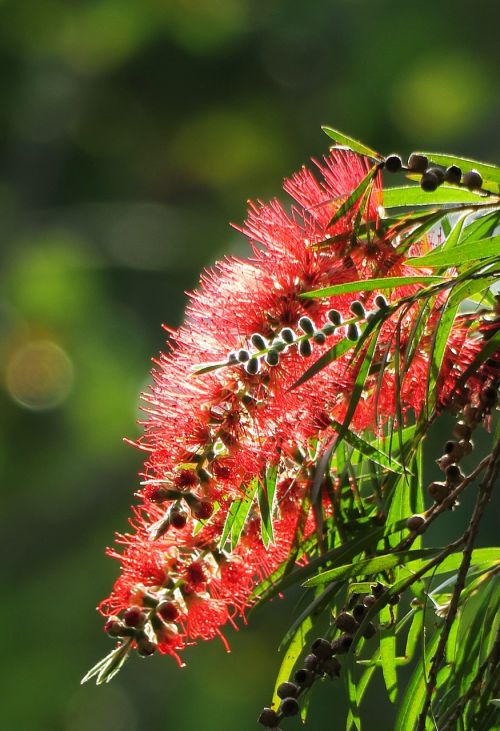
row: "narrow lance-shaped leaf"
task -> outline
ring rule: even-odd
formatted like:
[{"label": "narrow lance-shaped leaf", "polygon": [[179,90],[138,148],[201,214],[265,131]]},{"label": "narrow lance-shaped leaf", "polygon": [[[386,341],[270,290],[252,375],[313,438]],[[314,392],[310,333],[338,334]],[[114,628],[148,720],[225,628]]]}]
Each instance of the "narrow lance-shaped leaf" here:
[{"label": "narrow lance-shaped leaf", "polygon": [[380,161],[382,158],[379,153],[376,152],[361,142],[329,126],[322,126],[322,130],[332,139],[333,139],[337,146],[348,148],[355,152]]},{"label": "narrow lance-shaped leaf", "polygon": [[383,204],[385,208],[391,208],[409,206],[414,206],[444,204],[469,203],[473,204],[482,203],[490,200],[490,197],[485,197],[480,194],[454,186],[443,185],[431,194],[425,191],[418,185],[410,186],[401,186],[385,189],[383,195]]},{"label": "narrow lance-shaped leaf", "polygon": [[237,544],[253,502],[258,485],[258,478],[253,478],[247,488],[243,497],[233,502],[228,512],[219,544],[220,548],[223,549],[230,535],[231,537],[231,548],[234,549]]},{"label": "narrow lance-shaped leaf", "polygon": [[280,703],[280,699],[277,694],[277,690],[281,682],[288,681],[292,673],[293,668],[304,647],[307,642],[313,623],[310,616],[306,616],[294,634],[287,649],[279,670],[276,680],[272,702],[272,707],[277,708]]},{"label": "narrow lance-shaped leaf", "polygon": [[498,255],[500,258],[500,236],[495,236],[458,245],[451,249],[445,251],[439,250],[420,257],[416,257],[408,259],[408,264],[415,266],[449,267],[484,259]]},{"label": "narrow lance-shaped leaf", "polygon": [[381,611],[381,621],[385,626],[381,629],[380,640],[380,654],[383,676],[389,698],[392,703],[396,702],[398,688],[397,684],[396,661],[396,645],[395,624],[391,621],[391,617],[388,605]]},{"label": "narrow lance-shaped leaf", "polygon": [[[402,473],[405,471],[403,467],[398,461],[368,442],[363,439],[348,428],[344,430],[344,440],[351,446],[355,448],[358,452],[371,461],[383,466],[396,473]],[[332,417],[331,422],[332,426],[338,431],[342,430],[342,425]]]},{"label": "narrow lance-shaped leaf", "polygon": [[355,204],[359,200],[378,171],[378,165],[374,165],[360,182],[354,189],[348,197],[340,206],[330,220],[328,226],[331,226],[342,218]]},{"label": "narrow lance-shaped leaf", "polygon": [[320,289],[307,292],[302,294],[301,297],[306,298],[314,298],[327,297],[356,292],[365,291],[371,291],[383,289],[392,289],[404,286],[422,284],[431,284],[445,280],[442,276],[422,275],[410,276],[373,278],[368,280],[360,280],[334,285]]},{"label": "narrow lance-shaped leaf", "polygon": [[263,483],[259,481],[258,488],[258,502],[260,511],[261,523],[261,533],[263,542],[266,548],[274,541],[273,520],[273,510],[278,470],[278,465],[271,465],[266,471]]}]

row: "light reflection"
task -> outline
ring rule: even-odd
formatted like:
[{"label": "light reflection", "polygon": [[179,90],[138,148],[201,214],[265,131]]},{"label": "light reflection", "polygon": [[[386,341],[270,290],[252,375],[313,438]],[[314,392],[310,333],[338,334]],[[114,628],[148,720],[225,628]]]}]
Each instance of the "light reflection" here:
[{"label": "light reflection", "polygon": [[9,394],[16,403],[28,409],[36,411],[47,411],[57,407],[63,403],[71,391],[74,375],[73,365],[69,357],[60,346],[50,340],[37,340],[25,344],[15,351],[7,366],[6,375],[6,387]]}]

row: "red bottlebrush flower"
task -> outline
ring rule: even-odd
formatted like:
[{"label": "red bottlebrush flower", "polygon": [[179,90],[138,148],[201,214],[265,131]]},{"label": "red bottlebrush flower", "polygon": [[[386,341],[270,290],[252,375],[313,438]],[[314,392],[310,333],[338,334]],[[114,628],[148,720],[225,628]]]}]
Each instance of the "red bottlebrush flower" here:
[{"label": "red bottlebrush flower", "polygon": [[[285,189],[296,201],[289,212],[278,202],[251,204],[246,223],[240,229],[250,240],[253,254],[247,261],[228,257],[202,276],[199,290],[191,295],[185,324],[171,336],[170,351],[156,360],[152,385],[144,396],[144,433],[137,445],[147,454],[140,508],[134,509],[133,532],[118,538],[124,552],[109,551],[121,564],[121,574],[109,598],[99,606],[105,616],[118,615],[133,604],[148,614],[147,623],[159,622],[158,651],[176,656],[186,642],[222,636],[220,629],[238,613],[244,616],[257,583],[268,576],[285,560],[297,533],[306,539],[315,529],[313,513],[303,515],[304,498],[311,485],[311,444],[328,444],[335,434],[331,419],[342,421],[347,412],[366,342],[357,353],[353,340],[339,357],[298,388],[294,386],[312,362],[335,346],[344,347],[347,335],[360,324],[377,309],[377,292],[364,292],[359,306],[351,309],[353,295],[345,294],[312,299],[302,298],[304,292],[356,280],[431,273],[406,264],[406,255],[397,252],[392,230],[372,239],[356,237],[354,222],[376,222],[380,214],[381,182],[378,173],[362,217],[358,202],[332,226],[331,218],[370,169],[369,163],[354,153],[334,150],[317,166],[319,178],[305,168],[285,182]],[[414,304],[388,318],[381,327],[369,372],[349,426],[353,430],[375,429],[396,413],[396,386],[404,419],[411,410],[417,415],[425,401],[429,364],[429,344],[447,294],[436,296],[429,322],[416,348],[410,348],[410,332],[417,313]],[[440,406],[451,398],[456,382],[478,350],[478,342],[470,338],[465,321],[452,329],[440,376]],[[267,475],[274,471],[278,486],[270,509],[273,514],[273,533],[264,544],[255,495],[267,490]],[[235,500],[250,500],[247,518],[236,539],[232,532],[220,545],[228,512]],[[392,289],[388,304],[417,291],[419,284]],[[399,374],[391,361],[397,336],[402,360]],[[413,245],[410,254],[420,254],[432,245],[427,239]],[[479,394],[487,376],[479,375],[474,390]],[[161,608],[177,606],[178,616]]]}]

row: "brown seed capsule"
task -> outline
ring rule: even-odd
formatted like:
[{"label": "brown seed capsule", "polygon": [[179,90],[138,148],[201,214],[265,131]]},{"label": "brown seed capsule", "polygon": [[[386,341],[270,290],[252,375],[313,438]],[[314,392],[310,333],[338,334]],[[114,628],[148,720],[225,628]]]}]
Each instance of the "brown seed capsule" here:
[{"label": "brown seed capsule", "polygon": [[354,618],[358,624],[359,623],[360,623],[366,614],[367,610],[366,606],[361,603],[359,603],[354,606],[352,611]]},{"label": "brown seed capsule", "polygon": [[304,662],[304,668],[308,670],[315,670],[317,667],[320,661],[318,657],[313,654],[309,654],[305,657]]},{"label": "brown seed capsule", "polygon": [[369,622],[363,632],[363,636],[365,639],[369,639],[373,637],[376,633],[376,629],[375,625],[371,622]]},{"label": "brown seed capsule", "polygon": [[331,646],[332,653],[336,655],[341,654],[345,654],[349,649],[352,643],[353,639],[351,635],[347,634],[342,634],[339,638],[332,641]]},{"label": "brown seed capsule", "polygon": [[297,715],[299,711],[299,705],[297,699],[293,697],[289,697],[282,700],[279,710],[286,717]]},{"label": "brown seed capsule", "polygon": [[449,494],[449,487],[443,482],[439,482],[435,481],[430,484],[427,489],[430,497],[436,502],[442,502]]},{"label": "brown seed capsule", "polygon": [[294,674],[294,679],[297,684],[302,688],[306,688],[311,686],[315,679],[315,674],[311,670],[304,668],[299,668]]},{"label": "brown seed capsule", "polygon": [[448,466],[454,462],[454,460],[452,456],[444,454],[440,458],[436,459],[436,462],[442,471],[445,471]]},{"label": "brown seed capsule", "polygon": [[420,183],[421,188],[426,192],[432,192],[436,190],[440,184],[438,176],[431,170],[427,170],[422,176]]},{"label": "brown seed capsule", "polygon": [[458,439],[469,439],[471,435],[472,431],[470,427],[462,421],[458,421],[455,425],[453,429],[453,435]]},{"label": "brown seed capsule", "polygon": [[319,658],[320,660],[329,658],[332,654],[330,642],[323,638],[318,638],[311,644],[311,652]]},{"label": "brown seed capsule", "polygon": [[137,650],[138,654],[142,657],[147,657],[153,655],[157,649],[157,645],[153,642],[147,638],[142,637],[138,640],[137,645]]},{"label": "brown seed capsule", "polygon": [[473,429],[477,426],[477,424],[481,419],[481,413],[479,409],[468,404],[464,408],[463,412],[464,418],[465,423]]},{"label": "brown seed capsule", "polygon": [[294,683],[289,681],[285,681],[279,685],[276,692],[279,698],[282,699],[292,697],[296,697],[300,690],[298,686]]},{"label": "brown seed capsule", "polygon": [[116,617],[111,617],[105,622],[104,629],[108,635],[113,638],[117,638],[117,637],[121,636],[124,626],[122,622]]},{"label": "brown seed capsule", "polygon": [[125,624],[129,627],[133,627],[142,628],[144,625],[147,617],[140,606],[131,606],[126,609],[124,613],[124,618]]},{"label": "brown seed capsule", "polygon": [[447,167],[444,174],[445,181],[454,184],[459,184],[461,180],[462,175],[462,171],[459,166],[454,165],[450,165],[452,166]]},{"label": "brown seed capsule", "polygon": [[279,721],[279,717],[276,711],[267,707],[263,709],[257,721],[262,725],[267,728],[277,728]]},{"label": "brown seed capsule", "polygon": [[446,482],[449,487],[454,487],[460,483],[464,476],[458,465],[452,464],[447,468],[445,473],[446,475]]},{"label": "brown seed capsule", "polygon": [[156,610],[158,615],[167,622],[173,622],[178,617],[179,613],[178,607],[174,602],[166,600],[167,601],[163,601],[158,605]]},{"label": "brown seed capsule", "polygon": [[345,611],[341,611],[337,616],[335,620],[335,624],[337,628],[343,632],[353,633],[357,630],[358,623],[352,614]]},{"label": "brown seed capsule", "polygon": [[332,656],[332,657],[324,661],[321,666],[322,670],[332,678],[340,676],[341,667],[342,667],[340,663],[336,657]]},{"label": "brown seed capsule", "polygon": [[426,521],[425,517],[419,514],[415,514],[407,518],[406,525],[409,530],[413,532],[417,532],[425,525]]},{"label": "brown seed capsule", "polygon": [[372,606],[376,601],[376,597],[372,595],[366,595],[363,600],[364,605],[368,608]]},{"label": "brown seed capsule", "polygon": [[384,591],[386,587],[380,582],[376,582],[376,583],[371,585],[371,589],[373,596],[377,597],[377,598],[381,596]]},{"label": "brown seed capsule", "polygon": [[467,186],[470,190],[474,190],[482,188],[483,180],[481,174],[475,170],[470,170],[463,175],[463,184]]},{"label": "brown seed capsule", "polygon": [[427,156],[421,154],[413,153],[408,157],[408,169],[414,172],[418,172],[422,173],[426,171],[428,167],[428,160]]},{"label": "brown seed capsule", "polygon": [[469,440],[461,440],[459,443],[459,448],[462,456],[470,454],[473,450],[474,446],[473,442]]}]

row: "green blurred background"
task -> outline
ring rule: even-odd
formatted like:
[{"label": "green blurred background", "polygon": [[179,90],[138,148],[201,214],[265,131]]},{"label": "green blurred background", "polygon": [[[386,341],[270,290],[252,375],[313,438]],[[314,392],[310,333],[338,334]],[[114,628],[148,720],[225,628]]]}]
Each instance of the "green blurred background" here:
[{"label": "green blurred background", "polygon": [[[1,164],[0,177],[0,460],[2,500],[0,535],[3,550],[1,727],[23,731],[135,731],[139,729],[254,730],[258,709],[269,701],[277,665],[276,645],[295,611],[295,599],[279,601],[252,617],[246,630],[228,633],[233,652],[226,656],[221,643],[206,644],[187,652],[188,667],[180,671],[167,657],[133,661],[110,686],[99,688],[77,684],[87,668],[112,647],[93,608],[110,589],[118,567],[102,553],[117,529],[124,530],[142,456],[122,442],[123,435],[137,436],[138,394],[148,381],[150,358],[163,347],[161,323],[180,324],[186,291],[196,285],[201,268],[229,251],[245,252],[245,243],[227,225],[243,220],[247,198],[277,195],[283,176],[328,148],[319,124],[329,123],[386,152],[432,147],[499,162],[498,33],[500,5],[485,0],[477,10],[464,0],[446,3],[355,0],[141,0],[26,0],[0,3]],[[344,728],[341,684],[317,690],[309,728]],[[391,715],[376,685],[368,729],[389,729]]]}]

